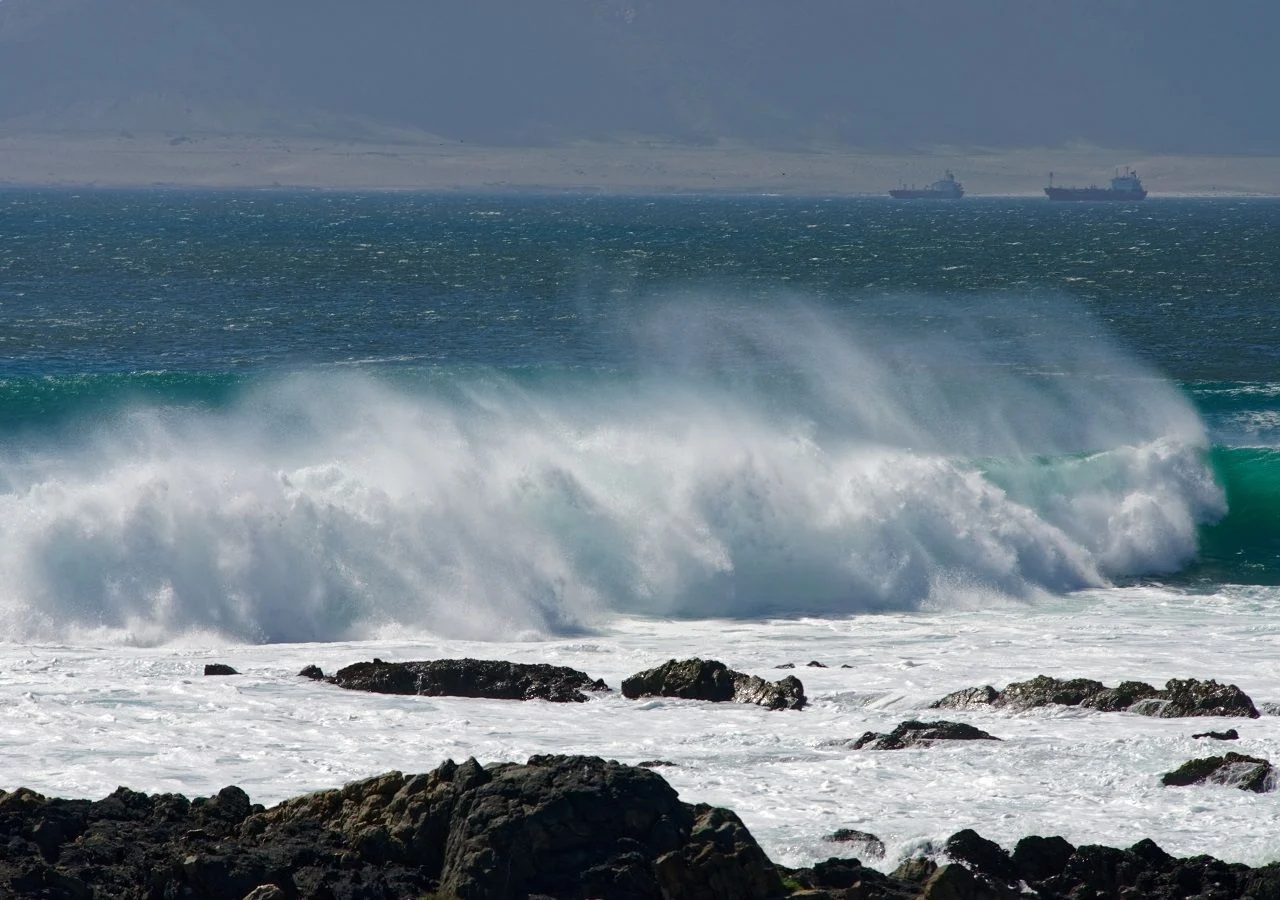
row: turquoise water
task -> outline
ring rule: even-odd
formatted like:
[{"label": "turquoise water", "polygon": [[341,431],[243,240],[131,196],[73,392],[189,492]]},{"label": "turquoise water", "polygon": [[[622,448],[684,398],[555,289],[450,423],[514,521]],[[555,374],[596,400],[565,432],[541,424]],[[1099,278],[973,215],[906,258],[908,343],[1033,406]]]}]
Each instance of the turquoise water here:
[{"label": "turquoise water", "polygon": [[161,631],[198,625],[265,640],[345,637],[368,621],[458,621],[457,603],[476,603],[515,628],[563,632],[612,611],[691,615],[841,613],[951,602],[956,593],[1014,597],[1150,579],[1197,587],[1280,580],[1280,202],[1187,200],[1061,206],[1027,199],[898,205],[887,200],[520,198],[387,194],[2,191],[0,199],[0,572],[10,634],[57,632],[61,623],[149,621]]}]

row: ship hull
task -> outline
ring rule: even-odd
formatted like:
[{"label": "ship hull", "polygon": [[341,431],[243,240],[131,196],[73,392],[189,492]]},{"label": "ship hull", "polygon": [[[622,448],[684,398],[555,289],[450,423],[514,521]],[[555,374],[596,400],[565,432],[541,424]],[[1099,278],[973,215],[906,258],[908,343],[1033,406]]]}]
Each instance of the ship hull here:
[{"label": "ship hull", "polygon": [[910,189],[895,189],[889,191],[889,195],[895,199],[954,200],[960,199],[964,195],[964,191],[950,192]]},{"label": "ship hull", "polygon": [[1049,199],[1055,201],[1138,201],[1146,198],[1148,192],[1144,189],[1122,190],[1106,188],[1077,188],[1045,187],[1045,192]]}]

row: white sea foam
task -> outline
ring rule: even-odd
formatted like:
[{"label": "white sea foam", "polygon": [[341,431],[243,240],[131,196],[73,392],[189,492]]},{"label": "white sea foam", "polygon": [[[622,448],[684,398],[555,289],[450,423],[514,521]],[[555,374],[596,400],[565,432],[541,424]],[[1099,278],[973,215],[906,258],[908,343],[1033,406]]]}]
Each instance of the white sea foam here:
[{"label": "white sea foam", "polygon": [[1202,457],[1203,431],[1187,401],[1096,339],[1081,359],[1061,348],[1082,345],[1051,323],[1000,320],[981,341],[964,321],[943,322],[946,339],[903,341],[888,333],[852,333],[798,305],[767,315],[704,307],[698,316],[660,312],[640,330],[651,370],[605,383],[568,378],[525,385],[484,373],[396,386],[347,371],[286,377],[255,389],[224,411],[142,408],[113,419],[77,443],[8,445],[0,468],[0,634],[16,639],[94,638],[152,645],[195,632],[237,641],[284,642],[363,639],[393,629],[475,638],[557,635],[599,627],[615,614],[743,617],[936,608],[1102,586],[1116,576],[1175,570],[1195,553],[1195,526],[1222,513],[1223,499]]},{"label": "white sea foam", "polygon": [[[479,642],[439,639],[207,647],[198,639],[167,648],[0,644],[0,789],[26,785],[51,795],[102,797],[118,786],[206,796],[233,782],[264,804],[392,769],[425,772],[445,759],[522,760],[535,753],[589,753],[630,763],[659,758],[679,764],[660,770],[687,802],[710,802],[737,810],[772,859],[795,866],[855,851],[821,839],[841,827],[877,833],[889,847],[888,859],[869,862],[890,870],[899,858],[968,826],[1009,848],[1025,834],[1062,835],[1072,842],[1127,846],[1146,836],[1177,855],[1206,853],[1255,865],[1280,858],[1280,805],[1275,794],[1258,795],[1220,786],[1164,788],[1159,775],[1193,758],[1233,751],[1271,757],[1280,738],[1280,719],[1168,719],[1060,708],[1027,712],[930,710],[927,704],[952,690],[987,683],[1000,687],[1041,673],[1118,681],[1198,677],[1236,683],[1260,703],[1280,700],[1273,648],[1280,633],[1280,591],[1236,588],[1201,596],[1146,587],[1094,591],[1017,607],[764,621],[619,619],[600,634],[539,642]],[[736,669],[772,678],[788,673],[801,677],[812,704],[801,712],[768,712],[756,707],[671,700],[628,701],[615,692],[578,704],[384,696],[350,692],[295,676],[311,662],[327,671],[375,656],[392,660],[472,656],[571,665],[618,687],[622,678],[668,659],[696,656],[719,658]],[[853,751],[839,744],[912,718],[967,721],[1003,739],[904,751]],[[1242,737],[1231,744],[1191,739],[1191,733],[1235,727]],[[202,677],[202,666],[213,661],[231,664],[241,676]]]}]

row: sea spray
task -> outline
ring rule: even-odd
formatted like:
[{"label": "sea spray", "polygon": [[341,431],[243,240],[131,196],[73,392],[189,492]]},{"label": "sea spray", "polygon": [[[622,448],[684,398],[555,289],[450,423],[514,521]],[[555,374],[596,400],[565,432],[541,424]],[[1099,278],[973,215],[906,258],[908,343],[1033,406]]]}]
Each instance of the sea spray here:
[{"label": "sea spray", "polygon": [[417,631],[480,639],[559,634],[597,627],[615,613],[686,616],[837,614],[1025,598],[1105,584],[1114,577],[1175,570],[1196,553],[1196,527],[1223,512],[1195,412],[1176,390],[1096,338],[1079,354],[1075,320],[988,313],[983,323],[940,314],[936,335],[907,339],[886,326],[862,331],[796,301],[746,311],[705,297],[697,304],[662,303],[638,331],[640,367],[620,373],[562,371],[531,379],[485,368],[373,376],[345,368],[265,377],[218,405],[147,403],[115,414],[74,438],[31,435],[6,445],[0,463],[0,586],[4,637],[54,639],[90,630],[103,639],[163,642],[194,631],[237,641],[328,641]]}]

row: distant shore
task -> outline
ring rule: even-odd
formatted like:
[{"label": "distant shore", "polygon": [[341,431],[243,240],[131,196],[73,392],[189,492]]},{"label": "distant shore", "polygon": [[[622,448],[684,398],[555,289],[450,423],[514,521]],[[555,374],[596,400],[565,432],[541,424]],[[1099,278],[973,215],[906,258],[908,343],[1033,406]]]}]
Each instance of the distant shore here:
[{"label": "distant shore", "polygon": [[310,138],[181,134],[45,135],[0,133],[0,187],[73,187],[276,188],[516,193],[685,194],[744,194],[806,196],[882,196],[901,183],[927,184],[951,169],[971,196],[1041,196],[1051,170],[1057,184],[1104,184],[1117,167],[1136,167],[1153,196],[1280,196],[1280,158],[1268,156],[1163,156],[1090,148],[1006,150],[938,149],[896,154],[839,149],[773,150],[731,145],[695,146],[655,143],[601,143],[529,147],[491,147],[440,140],[345,141]]}]

